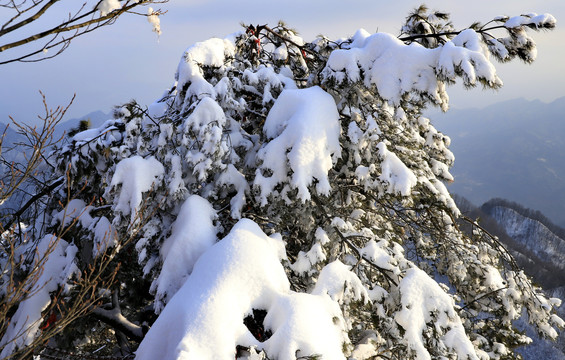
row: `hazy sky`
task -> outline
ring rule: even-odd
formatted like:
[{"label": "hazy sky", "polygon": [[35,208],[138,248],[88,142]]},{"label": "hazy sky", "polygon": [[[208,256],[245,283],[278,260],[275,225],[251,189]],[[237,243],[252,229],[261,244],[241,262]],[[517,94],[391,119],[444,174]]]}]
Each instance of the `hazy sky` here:
[{"label": "hazy sky", "polygon": [[[332,38],[351,36],[359,27],[372,32],[379,30],[397,35],[402,22],[409,10],[419,5],[422,1],[336,0],[314,1],[305,0],[295,1],[200,1],[172,0],[160,7],[169,12],[161,18],[162,35],[158,38],[145,18],[132,15],[122,17],[113,25],[86,35],[74,41],[66,52],[56,58],[38,63],[0,65],[0,122],[8,122],[8,114],[21,121],[35,120],[42,109],[39,89],[44,92],[51,107],[66,104],[76,92],[77,97],[66,118],[80,117],[95,110],[110,111],[112,106],[134,99],[143,104],[148,104],[159,97],[173,83],[175,70],[184,49],[195,42],[214,37],[221,37],[241,29],[240,23],[274,24],[280,19],[298,30],[307,42],[320,33]],[[565,95],[565,71],[563,67],[565,56],[565,32],[561,27],[560,19],[565,25],[565,0],[520,1],[512,0],[476,0],[467,2],[448,0],[429,0],[425,2],[429,7],[451,13],[455,28],[463,28],[475,21],[485,22],[498,15],[515,15],[531,12],[554,14],[558,21],[557,29],[551,32],[531,32],[538,45],[538,58],[533,65],[528,66],[518,61],[507,64],[498,64],[499,75],[505,83],[504,88],[496,92],[477,89],[466,91],[457,86],[449,89],[452,107],[480,107],[499,101],[521,97],[548,102]],[[0,20],[6,16],[0,7]]]}]

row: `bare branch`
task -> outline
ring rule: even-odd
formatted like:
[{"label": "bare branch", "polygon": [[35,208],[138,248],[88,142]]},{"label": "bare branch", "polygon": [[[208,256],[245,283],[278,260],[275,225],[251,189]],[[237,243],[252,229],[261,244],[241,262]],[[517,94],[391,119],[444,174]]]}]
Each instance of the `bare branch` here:
[{"label": "bare branch", "polygon": [[[43,161],[43,152],[48,148],[60,140],[54,138],[55,127],[61,122],[66,112],[69,108],[74,100],[74,96],[66,107],[58,107],[54,110],[49,108],[46,101],[45,95],[41,93],[45,112],[44,116],[39,118],[44,121],[42,127],[39,131],[36,127],[22,124],[11,118],[13,124],[19,133],[27,139],[27,144],[15,144],[15,147],[8,151],[18,150],[25,154],[30,151],[29,157],[23,167],[18,167],[18,164],[10,163],[10,170],[0,180],[0,204],[9,199],[26,180],[31,177]],[[9,163],[2,158],[2,160],[5,164]]]},{"label": "bare branch", "polygon": [[[60,0],[50,0],[47,4],[42,7],[39,11],[30,17],[26,19],[7,28],[5,28],[5,24],[0,31],[0,37],[8,33],[16,30],[38,19],[53,5]],[[41,3],[37,3],[28,9],[29,10],[40,4]],[[22,15],[18,12],[18,16]]]},{"label": "bare branch", "polygon": [[[167,2],[169,0],[142,0],[138,1],[126,0],[120,8],[103,15],[98,10],[101,1],[97,1],[95,6],[88,8],[85,2],[75,14],[70,14],[68,19],[52,27],[25,37],[0,45],[0,53],[32,43],[48,37],[52,38],[42,45],[38,46],[33,50],[28,51],[23,55],[16,56],[0,62],[0,65],[18,61],[34,62],[49,59],[63,52],[73,39],[88,33],[100,27],[113,24],[122,14],[129,13],[145,16],[158,16],[166,13],[160,10],[154,11],[151,15],[133,11],[136,7]],[[18,12],[0,28],[0,39],[6,35],[25,28],[32,23],[36,22],[43,17],[49,16],[48,11],[55,4],[62,0],[39,0],[21,11],[18,4],[8,7]],[[44,5],[32,15],[10,26],[9,25],[24,14],[39,6],[40,3]],[[54,55],[49,55],[36,59],[29,59],[56,47],[60,47]],[[68,33],[73,33],[69,36],[60,38],[59,36]],[[21,5],[25,4],[28,0],[24,0]]]}]

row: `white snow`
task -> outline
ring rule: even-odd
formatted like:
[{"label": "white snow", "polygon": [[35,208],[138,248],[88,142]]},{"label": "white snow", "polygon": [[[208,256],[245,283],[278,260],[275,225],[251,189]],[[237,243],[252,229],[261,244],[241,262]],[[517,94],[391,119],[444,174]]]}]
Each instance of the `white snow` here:
[{"label": "white snow", "polygon": [[296,261],[289,266],[293,271],[301,275],[309,273],[313,271],[313,266],[318,263],[325,260],[326,256],[320,243],[321,242],[316,242],[308,252],[301,251],[298,253]]},{"label": "white snow", "polygon": [[[454,301],[441,287],[438,283],[421,270],[416,268],[410,268],[406,273],[399,285],[399,290],[401,294],[401,302],[402,310],[396,313],[395,320],[405,331],[404,340],[409,348],[415,352],[415,360],[429,360],[431,357],[424,343],[423,333],[427,328],[428,323],[433,322],[445,346],[454,350],[460,359],[478,359],[473,345],[465,333],[461,320],[454,308]],[[436,314],[434,319],[433,314]]]},{"label": "white snow", "polygon": [[120,192],[118,202],[115,207],[115,211],[123,213],[124,215],[131,214],[131,220],[134,221],[142,201],[142,194],[152,189],[153,186],[158,184],[164,173],[164,167],[159,161],[152,157],[146,159],[138,155],[134,156],[121,160],[116,166],[109,189],[116,187],[121,184],[121,189],[117,190]]},{"label": "white snow", "polygon": [[[246,218],[238,222],[226,237],[211,247],[198,259],[190,276],[166,306],[140,345],[137,354],[136,360],[152,359],[234,359],[236,346],[255,346],[266,351],[270,356],[281,360],[296,359],[297,351],[299,356],[318,354],[325,359],[343,359],[342,344],[348,342],[343,319],[339,306],[326,295],[314,295],[292,292],[281,261],[286,258],[284,244],[279,236],[266,236],[255,223]],[[255,339],[243,323],[243,319],[255,309],[267,310],[264,326],[272,331],[272,337],[262,343]]]},{"label": "white snow", "polygon": [[356,82],[361,80],[361,70],[364,74],[364,84],[369,87],[373,83],[377,88],[380,96],[396,105],[400,104],[402,95],[415,90],[429,94],[437,104],[447,105],[445,90],[438,86],[437,77],[432,67],[437,62],[438,50],[427,49],[416,43],[406,45],[395,37],[385,33],[378,33],[370,35],[364,30],[360,30],[356,34],[350,49],[334,50],[330,56],[324,71],[325,76],[332,77],[339,82],[347,81]]},{"label": "white snow", "polygon": [[496,74],[496,70],[494,66],[488,59],[488,53],[481,41],[480,36],[474,30],[468,29],[463,31],[449,42],[443,46],[438,61],[438,68],[441,74],[448,78],[455,78],[458,70],[462,70],[463,74],[464,83],[471,86],[476,85],[478,79],[484,79],[493,87],[502,86],[502,82]]},{"label": "white snow", "polygon": [[277,47],[273,53],[274,59],[279,61],[283,61],[287,60],[288,56],[288,51],[287,47],[285,43],[284,43],[280,45],[282,46]]},{"label": "white snow", "polygon": [[117,241],[117,234],[114,228],[106,217],[99,217],[93,218],[90,214],[94,207],[86,204],[83,200],[77,199],[72,199],[63,210],[53,214],[52,224],[54,225],[58,222],[63,227],[67,227],[71,225],[75,226],[79,225],[86,229],[93,230],[94,235],[92,252],[93,256],[97,256],[104,252],[107,248],[115,245]]},{"label": "white snow", "polygon": [[392,256],[388,252],[386,249],[391,245],[386,241],[381,239],[378,243],[374,240],[369,240],[366,244],[364,248],[360,250],[361,254],[370,261],[377,266],[383,269],[394,271],[396,262]]},{"label": "white snow", "polygon": [[109,248],[114,246],[117,244],[118,236],[116,231],[109,221],[106,217],[100,217],[96,223],[93,228],[94,230],[93,256],[97,256],[101,254]]},{"label": "white snow", "polygon": [[[298,189],[298,197],[304,201],[310,198],[309,186],[316,181],[316,191],[321,194],[328,194],[330,190],[328,174],[334,163],[341,155],[341,150],[339,141],[340,131],[339,115],[333,98],[319,87],[315,86],[307,89],[298,89],[284,90],[278,98],[269,113],[264,126],[264,132],[271,140],[259,151],[258,156],[264,162],[257,171],[254,185],[260,187],[261,191],[260,197],[262,206],[267,203],[267,196],[273,192],[276,185],[287,182],[293,187]],[[266,168],[273,172],[271,176],[263,175]],[[292,171],[291,179],[287,179],[289,171]]]},{"label": "white snow", "polygon": [[[207,177],[214,161],[221,164],[221,160],[224,154],[230,150],[225,140],[222,136],[223,131],[223,127],[226,122],[226,117],[222,109],[217,102],[208,97],[204,97],[196,106],[190,116],[185,119],[182,125],[183,136],[182,143],[190,149],[186,154],[185,160],[193,166],[193,173],[201,182]],[[197,144],[193,144],[196,140]]]},{"label": "white snow", "polygon": [[418,93],[425,94],[444,110],[448,109],[448,96],[443,82],[438,80],[438,76],[451,80],[461,75],[466,86],[474,86],[478,79],[484,80],[496,88],[502,84],[487,56],[487,52],[480,43],[479,36],[471,29],[464,31],[443,46],[433,49],[428,49],[417,43],[407,45],[392,35],[384,33],[370,34],[363,30],[357,31],[349,48],[332,51],[322,75],[329,79],[333,79],[339,83],[362,81],[368,87],[375,85],[381,97],[396,106],[401,105],[402,96],[408,93]]},{"label": "white snow", "polygon": [[539,15],[535,13],[530,14],[511,17],[504,23],[504,27],[511,29],[518,28],[522,26],[531,24],[537,27],[541,27],[545,25],[555,26],[557,20],[550,14],[543,14]]},{"label": "white snow", "polygon": [[224,39],[213,38],[203,42],[199,42],[193,45],[186,50],[180,63],[177,70],[177,88],[182,90],[185,85],[189,85],[184,98],[178,98],[176,102],[183,103],[185,99],[195,96],[199,98],[203,96],[215,97],[215,91],[213,86],[204,79],[202,67],[205,66],[222,67],[226,59],[234,55],[235,48],[232,37]]},{"label": "white snow", "polygon": [[299,251],[296,261],[288,266],[295,272],[301,275],[309,274],[310,275],[315,272],[314,265],[326,260],[326,254],[322,246],[322,245],[327,244],[330,240],[327,234],[323,229],[319,227],[316,231],[315,234],[316,241],[312,247],[307,252]]},{"label": "white snow", "polygon": [[[72,141],[85,157],[90,150],[94,150],[97,146],[110,147],[116,141],[121,139],[121,134],[116,124],[122,122],[119,120],[111,119],[105,121],[100,127],[86,130],[78,133],[72,137]],[[127,109],[121,108],[119,112],[127,111]]]},{"label": "white snow", "polygon": [[[453,228],[451,215],[460,214],[442,181],[454,180],[449,171],[454,156],[448,149],[450,139],[437,131],[425,117],[414,118],[430,102],[447,109],[446,85],[460,77],[468,87],[481,83],[494,88],[501,86],[483,37],[469,28],[437,48],[428,49],[415,42],[409,45],[390,34],[357,31],[350,40],[317,39],[322,58],[331,52],[324,70],[313,73],[295,71],[316,59],[279,38],[238,38],[237,52],[234,37],[204,41],[188,48],[178,66],[174,87],[149,107],[146,116],[138,116],[122,107],[113,119],[101,127],[75,134],[70,145],[73,166],[93,160],[103,176],[107,204],[96,210],[78,198],[68,202],[63,210],[49,208],[53,225],[69,226],[74,221],[82,227],[74,245],[43,234],[18,249],[36,261],[49,252],[35,283],[26,284],[31,295],[20,303],[0,344],[0,359],[15,348],[29,344],[38,333],[55,290],[72,288],[77,244],[84,259],[91,247],[94,257],[118,243],[116,232],[135,220],[144,200],[162,204],[141,228],[135,246],[137,258],[151,284],[157,319],[137,349],[136,359],[234,359],[237,346],[250,347],[255,360],[263,350],[270,359],[291,360],[306,358],[345,359],[344,351],[354,359],[386,356],[388,350],[419,360],[438,358],[478,359],[487,353],[475,348],[467,335],[459,314],[482,317],[484,313],[458,308],[457,301],[482,305],[491,299],[498,307],[481,308],[508,324],[519,316],[530,293],[521,290],[521,274],[500,272],[488,245],[471,244]],[[496,20],[510,31],[511,37],[485,40],[494,54],[508,59],[531,41],[522,27],[550,27],[556,23],[551,15],[529,14]],[[550,338],[558,335],[552,325],[563,325],[565,321],[549,312],[559,301],[541,296],[525,312]],[[416,225],[397,232],[401,222],[429,209],[429,216],[438,217],[444,240]],[[258,341],[243,321],[257,310],[265,311],[264,328],[273,334]],[[266,235],[258,224],[244,216],[256,218],[266,230],[307,236],[287,239],[297,260],[290,265],[281,234]],[[126,0],[99,0],[96,10],[102,17],[122,7]],[[259,65],[245,61],[246,41],[259,40]],[[431,275],[437,263],[449,273],[435,279],[409,261],[414,256]],[[157,34],[161,33],[159,13],[148,7],[147,19]],[[513,350],[495,342],[492,349],[500,355]],[[314,195],[325,196],[322,207],[308,201]],[[249,128],[268,111],[263,127]],[[305,43],[291,31],[286,36],[298,44]],[[288,210],[279,202],[267,203],[277,197],[287,202]],[[252,205],[269,205],[262,214]],[[478,286],[466,286],[480,274]],[[356,347],[350,345],[348,331],[355,337]],[[526,49],[531,59],[536,49]],[[296,89],[314,83],[321,86]],[[450,246],[434,246],[441,240]],[[229,234],[219,241],[218,233]]]},{"label": "white snow", "polygon": [[66,227],[73,222],[77,221],[83,226],[88,228],[93,221],[93,219],[90,215],[89,211],[91,210],[91,207],[86,205],[85,201],[78,199],[72,199],[62,211],[53,214],[52,224],[58,222],[64,227]]},{"label": "white snow", "polygon": [[87,141],[99,135],[100,133],[100,129],[98,128],[94,128],[92,129],[88,129],[78,133],[77,134],[73,136],[73,140],[76,141]]},{"label": "white snow", "polygon": [[186,191],[186,187],[183,178],[181,159],[179,155],[175,154],[166,156],[170,163],[171,170],[170,171],[170,178],[168,186],[170,194],[177,194]]},{"label": "white snow", "polygon": [[156,33],[157,35],[161,35],[160,19],[158,14],[154,11],[152,7],[149,7],[147,13],[147,18],[148,22],[153,26],[152,31]]},{"label": "white snow", "polygon": [[356,274],[351,271],[351,267],[342,263],[341,261],[335,260],[324,267],[321,271],[312,294],[326,294],[339,303],[348,303],[351,301],[358,301],[362,300],[367,302],[369,298],[368,292],[361,281]]},{"label": "white snow", "polygon": [[159,126],[160,130],[158,139],[157,144],[162,147],[162,146],[166,145],[169,140],[173,134],[174,129],[171,123],[160,123]]},{"label": "white snow", "polygon": [[379,177],[380,180],[388,184],[388,193],[399,193],[404,196],[410,195],[412,189],[417,183],[417,179],[413,172],[401,161],[395,153],[389,151],[385,143],[383,141],[377,145],[378,152],[382,159],[381,166],[381,174]]},{"label": "white snow", "polygon": [[111,12],[117,9],[120,9],[121,7],[119,0],[102,0],[96,9],[100,11],[100,15],[102,16],[106,16],[107,15]]},{"label": "white snow", "polygon": [[231,164],[229,164],[224,172],[219,176],[218,180],[218,184],[229,185],[233,185],[237,192],[230,200],[231,210],[231,216],[235,219],[240,219],[243,206],[245,205],[246,198],[246,194],[249,190],[249,184],[247,180],[244,175],[240,172]]},{"label": "white snow", "polygon": [[319,355],[322,360],[345,360],[342,350],[344,342],[348,342],[345,323],[338,304],[330,299],[327,295],[314,295],[292,292],[294,293],[279,296],[265,318],[265,327],[274,330],[272,337],[265,342],[263,347],[268,355],[280,360],[293,360],[312,355]]},{"label": "white snow", "polygon": [[366,360],[378,358],[380,352],[376,348],[375,344],[379,342],[379,335],[373,332],[371,332],[361,340],[359,342],[356,346],[354,350],[352,351],[350,359],[355,360]]},{"label": "white snow", "polygon": [[156,119],[163,116],[168,108],[168,106],[167,102],[163,101],[155,101],[148,106],[147,112],[150,117],[154,119]]},{"label": "white snow", "polygon": [[173,296],[184,283],[186,279],[192,271],[196,260],[210,247],[215,243],[217,230],[213,223],[216,213],[211,204],[205,199],[197,195],[192,195],[185,200],[173,225],[171,236],[166,239],[161,248],[160,253],[163,263],[159,276],[151,286],[156,290],[155,311],[159,313],[168,300]]}]

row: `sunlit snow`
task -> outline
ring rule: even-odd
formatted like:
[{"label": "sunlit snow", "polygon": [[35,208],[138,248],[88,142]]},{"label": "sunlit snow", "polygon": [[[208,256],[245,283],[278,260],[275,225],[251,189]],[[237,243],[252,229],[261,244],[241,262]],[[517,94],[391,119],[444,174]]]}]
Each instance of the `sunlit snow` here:
[{"label": "sunlit snow", "polygon": [[[348,341],[344,321],[337,303],[331,300],[327,294],[315,295],[294,292],[290,290],[290,285],[281,262],[286,259],[284,244],[279,236],[266,236],[254,222],[244,219],[238,222],[226,237],[211,247],[198,259],[190,276],[166,306],[142,342],[137,352],[136,360],[173,359],[183,360],[194,359],[229,359],[234,357],[236,345],[253,346],[266,350],[269,355],[282,360],[295,359],[297,350],[299,356],[319,354],[325,359],[345,359],[341,351],[342,344]],[[266,310],[265,326],[273,332],[271,338],[262,343],[255,339],[243,323],[244,317],[252,313],[253,309]]]}]

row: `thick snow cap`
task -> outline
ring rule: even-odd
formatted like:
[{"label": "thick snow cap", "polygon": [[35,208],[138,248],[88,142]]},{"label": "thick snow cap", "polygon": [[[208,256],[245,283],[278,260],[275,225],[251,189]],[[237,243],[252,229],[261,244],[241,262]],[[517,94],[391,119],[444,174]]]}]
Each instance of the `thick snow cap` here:
[{"label": "thick snow cap", "polygon": [[[257,171],[255,183],[261,190],[261,201],[263,205],[267,203],[267,196],[272,193],[277,184],[289,182],[291,187],[298,189],[298,196],[302,201],[310,199],[309,186],[316,180],[316,191],[321,194],[328,194],[331,189],[327,175],[334,163],[341,155],[341,149],[339,141],[340,131],[339,115],[333,97],[319,87],[315,86],[307,89],[300,89],[284,90],[278,98],[269,113],[264,126],[264,133],[272,140],[261,149],[258,155],[263,160],[263,164]],[[264,171],[268,169],[272,172],[272,176],[265,176]],[[287,177],[290,169],[292,173],[291,178]]]},{"label": "thick snow cap", "polygon": [[[184,284],[167,305],[140,345],[136,359],[233,359],[237,345],[246,346],[256,346],[274,358],[283,360],[318,354],[325,359],[345,359],[342,353],[342,343],[348,342],[343,317],[337,303],[326,294],[316,295],[292,292],[281,261],[286,258],[284,244],[279,236],[266,236],[255,222],[247,219],[239,221],[225,238],[210,248],[198,259],[191,274]],[[272,332],[272,336],[262,343],[255,339],[242,321],[254,308],[268,311],[263,325]]]}]

